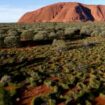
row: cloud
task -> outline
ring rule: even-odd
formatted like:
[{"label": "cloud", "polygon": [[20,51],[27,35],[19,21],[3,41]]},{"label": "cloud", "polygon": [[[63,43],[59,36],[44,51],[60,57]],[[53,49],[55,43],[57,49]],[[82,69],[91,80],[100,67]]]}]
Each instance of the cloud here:
[{"label": "cloud", "polygon": [[[28,9],[23,8],[13,7],[6,5],[4,6],[0,6],[0,23],[9,22],[17,22],[22,15],[27,12],[33,10],[32,8],[26,8]],[[34,7],[37,8],[39,7]]]}]

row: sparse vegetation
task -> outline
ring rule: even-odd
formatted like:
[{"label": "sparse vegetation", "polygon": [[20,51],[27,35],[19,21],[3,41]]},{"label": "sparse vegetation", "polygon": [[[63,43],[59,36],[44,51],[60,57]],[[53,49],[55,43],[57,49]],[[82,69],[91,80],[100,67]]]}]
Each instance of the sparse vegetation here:
[{"label": "sparse vegetation", "polygon": [[[27,105],[41,105],[42,103],[48,105],[90,105],[97,105],[97,100],[105,96],[105,91],[105,51],[105,41],[104,34],[105,24],[99,23],[93,23],[70,23],[69,24],[65,23],[43,23],[29,24],[31,25],[25,24],[20,25],[18,24],[0,24],[0,105],[23,105],[25,101]],[[25,46],[22,49],[21,45],[25,42],[20,38],[22,38],[26,41],[30,41],[35,42],[34,46],[29,47]],[[39,42],[48,41],[51,40],[53,41],[49,44],[50,43],[43,44]],[[16,86],[12,85],[16,83]],[[35,43],[39,41],[37,44]],[[30,45],[31,43],[27,43]]]}]

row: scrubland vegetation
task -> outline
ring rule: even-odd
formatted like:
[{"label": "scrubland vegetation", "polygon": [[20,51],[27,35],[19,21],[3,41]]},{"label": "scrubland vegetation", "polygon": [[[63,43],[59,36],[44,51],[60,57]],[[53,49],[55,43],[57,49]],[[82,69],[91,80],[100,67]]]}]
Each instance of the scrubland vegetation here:
[{"label": "scrubland vegetation", "polygon": [[105,103],[105,23],[94,23],[88,22],[86,23],[47,23],[25,24],[0,24],[0,105],[104,105]]}]

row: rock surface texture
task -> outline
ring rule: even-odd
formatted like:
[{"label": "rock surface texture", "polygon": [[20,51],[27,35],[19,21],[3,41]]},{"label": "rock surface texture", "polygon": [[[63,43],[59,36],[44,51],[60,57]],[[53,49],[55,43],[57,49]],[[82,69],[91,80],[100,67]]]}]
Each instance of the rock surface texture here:
[{"label": "rock surface texture", "polygon": [[65,22],[80,21],[105,21],[105,5],[89,5],[73,2],[60,2],[62,3],[58,3],[47,6],[31,12],[29,12],[25,14],[20,18],[18,22],[21,23],[28,23],[43,22]]}]

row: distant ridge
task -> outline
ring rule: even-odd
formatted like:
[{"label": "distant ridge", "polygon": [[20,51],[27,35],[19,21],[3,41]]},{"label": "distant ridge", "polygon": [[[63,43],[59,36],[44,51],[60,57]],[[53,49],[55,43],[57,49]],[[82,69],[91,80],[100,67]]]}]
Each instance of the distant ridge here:
[{"label": "distant ridge", "polygon": [[59,2],[61,3],[57,3],[47,6],[43,7],[37,10],[30,12],[28,12],[21,17],[18,22],[21,23],[28,23],[43,22],[65,22],[80,21],[105,21],[105,5],[88,5],[80,3],[74,2]]}]

